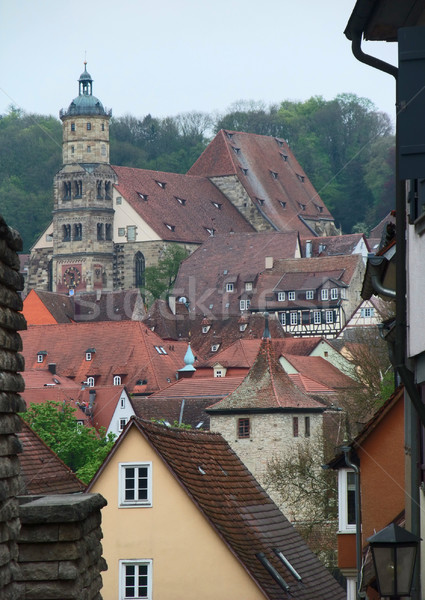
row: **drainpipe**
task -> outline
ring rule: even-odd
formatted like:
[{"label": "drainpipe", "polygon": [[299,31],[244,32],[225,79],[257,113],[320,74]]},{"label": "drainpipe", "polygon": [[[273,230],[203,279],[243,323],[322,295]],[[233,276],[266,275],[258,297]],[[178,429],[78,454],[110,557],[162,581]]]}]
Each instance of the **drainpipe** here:
[{"label": "drainpipe", "polygon": [[359,467],[352,462],[349,457],[351,448],[349,445],[345,445],[340,448],[344,454],[344,458],[346,466],[355,472],[355,510],[356,532],[356,567],[357,577],[356,594],[357,598],[361,598],[361,582],[362,578],[361,574],[362,568],[362,554],[361,531],[360,497],[360,478]]}]

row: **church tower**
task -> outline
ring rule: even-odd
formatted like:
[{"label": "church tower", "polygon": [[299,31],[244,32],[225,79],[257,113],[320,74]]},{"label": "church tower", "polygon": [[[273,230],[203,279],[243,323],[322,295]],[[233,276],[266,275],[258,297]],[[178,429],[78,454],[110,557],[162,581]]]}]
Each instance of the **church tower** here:
[{"label": "church tower", "polygon": [[79,79],[79,95],[72,101],[67,110],[63,109],[59,113],[63,124],[63,166],[54,179],[52,286],[53,291],[65,293],[100,289],[113,290],[113,222],[114,214],[112,198],[112,189],[116,176],[109,163],[109,122],[112,113],[104,108],[101,102],[92,94],[93,81],[84,64],[84,70]]}]

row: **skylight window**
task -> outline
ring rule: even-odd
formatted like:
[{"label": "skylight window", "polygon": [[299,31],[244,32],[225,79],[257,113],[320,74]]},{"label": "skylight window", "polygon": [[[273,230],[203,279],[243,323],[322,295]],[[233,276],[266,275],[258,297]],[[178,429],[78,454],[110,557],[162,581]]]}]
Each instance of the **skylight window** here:
[{"label": "skylight window", "polygon": [[214,236],[215,230],[216,229],[210,228],[205,227],[205,229],[209,234],[210,236]]},{"label": "skylight window", "polygon": [[282,208],[286,208],[286,202],[284,201],[279,201],[279,202],[282,207]]},{"label": "skylight window", "polygon": [[240,152],[240,148],[232,146],[232,148],[235,153],[235,154],[239,154]]},{"label": "skylight window", "polygon": [[299,203],[299,206],[301,210],[305,211],[306,209],[306,205],[301,203]]},{"label": "skylight window", "polygon": [[166,185],[166,183],[164,182],[160,182],[162,181],[155,180],[155,181],[157,184],[161,189],[165,189]]},{"label": "skylight window", "polygon": [[146,194],[142,194],[144,193],[137,192],[138,195],[142,200],[147,201],[148,199],[148,195]]},{"label": "skylight window", "polygon": [[305,176],[300,174],[297,174],[297,178],[302,182],[304,182],[305,178]]},{"label": "skylight window", "polygon": [[248,173],[248,169],[246,168],[240,167],[241,170],[244,175],[247,175]]},{"label": "skylight window", "polygon": [[185,199],[175,196],[176,200],[182,205],[185,205],[186,203],[186,199]]},{"label": "skylight window", "polygon": [[169,230],[174,232],[175,230],[175,225],[167,224],[169,223],[164,223],[165,225]]},{"label": "skylight window", "polygon": [[273,179],[278,179],[278,173],[273,171],[270,171],[271,175]]},{"label": "skylight window", "polygon": [[257,202],[261,205],[264,205],[265,201],[265,200],[260,198],[256,198]]},{"label": "skylight window", "polygon": [[167,353],[163,346],[155,346],[156,351],[161,355],[167,355]]},{"label": "skylight window", "polygon": [[287,162],[288,158],[288,156],[282,153],[280,153],[280,155],[285,162]]},{"label": "skylight window", "polygon": [[321,213],[323,212],[323,207],[319,205],[315,205],[318,212]]},{"label": "skylight window", "polygon": [[220,203],[215,202],[213,201],[212,203],[214,207],[220,210],[222,208],[222,204]]}]

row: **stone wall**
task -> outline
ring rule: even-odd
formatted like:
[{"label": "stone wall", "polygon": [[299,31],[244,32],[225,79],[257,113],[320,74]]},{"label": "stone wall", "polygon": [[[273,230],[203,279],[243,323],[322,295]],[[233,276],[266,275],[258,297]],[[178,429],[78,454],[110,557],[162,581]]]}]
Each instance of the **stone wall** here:
[{"label": "stone wall", "polygon": [[20,597],[14,581],[14,575],[17,571],[18,547],[17,538],[20,526],[19,519],[19,505],[16,497],[19,490],[19,461],[17,455],[21,448],[16,434],[21,427],[16,412],[25,411],[25,404],[19,394],[24,388],[23,378],[18,372],[24,370],[24,361],[19,351],[22,349],[20,335],[16,332],[26,328],[25,318],[19,312],[22,308],[22,302],[18,293],[22,289],[23,281],[19,273],[19,260],[16,252],[22,250],[22,242],[17,233],[8,228],[4,221],[0,216],[0,599],[5,600],[14,600]]},{"label": "stone wall", "polygon": [[101,571],[106,570],[106,563],[102,557],[102,547],[100,541],[102,537],[100,509],[106,505],[106,500],[98,494],[72,494],[21,498],[22,503],[20,509],[21,531],[19,537],[19,571],[16,576],[20,597],[26,600],[101,600],[100,590],[102,586]]},{"label": "stone wall", "polygon": [[31,252],[28,264],[28,276],[26,286],[25,295],[32,289],[49,291],[50,287],[49,274],[49,265],[52,259],[53,253],[53,248],[39,248]]}]

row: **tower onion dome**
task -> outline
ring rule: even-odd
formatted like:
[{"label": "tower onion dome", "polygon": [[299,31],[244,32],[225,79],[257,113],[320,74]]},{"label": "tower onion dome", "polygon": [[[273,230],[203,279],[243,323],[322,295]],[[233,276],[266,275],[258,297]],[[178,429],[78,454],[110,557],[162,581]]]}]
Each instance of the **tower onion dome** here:
[{"label": "tower onion dome", "polygon": [[87,71],[86,65],[86,61],[84,64],[84,72],[80,75],[79,82],[79,95],[72,101],[67,110],[61,109],[60,114],[61,118],[69,116],[88,115],[99,115],[110,116],[111,111],[107,112],[98,98],[92,95],[92,88],[93,80],[91,76]]}]

